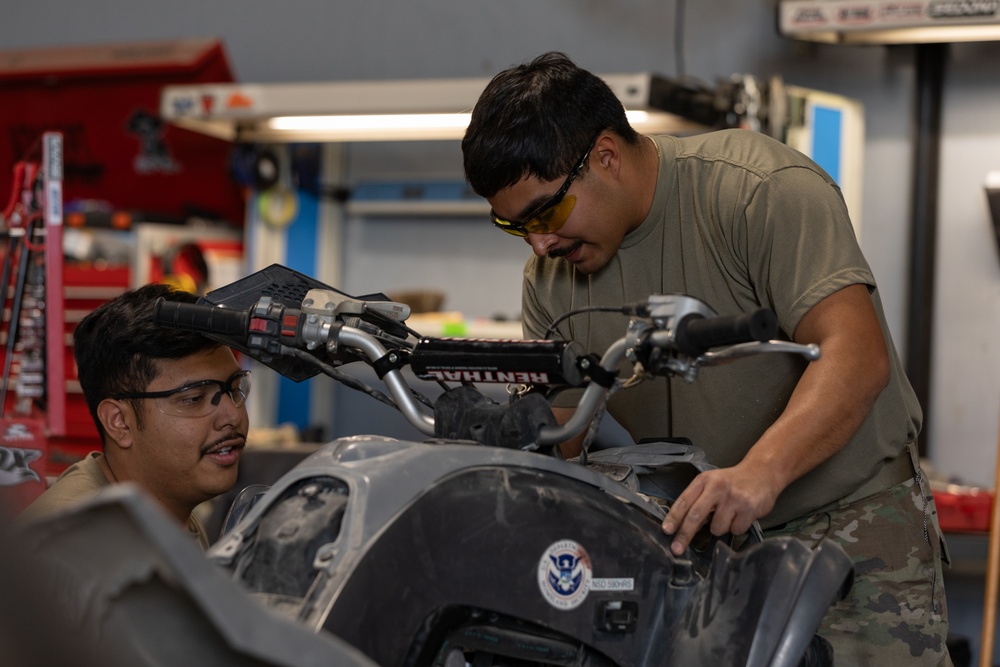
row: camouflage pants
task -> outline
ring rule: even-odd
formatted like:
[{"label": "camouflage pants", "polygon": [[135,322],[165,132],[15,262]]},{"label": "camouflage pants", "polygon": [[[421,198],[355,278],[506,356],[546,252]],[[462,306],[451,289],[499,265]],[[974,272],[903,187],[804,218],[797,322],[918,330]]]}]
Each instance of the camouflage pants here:
[{"label": "camouflage pants", "polygon": [[813,545],[824,539],[834,540],[847,552],[856,567],[854,583],[846,598],[834,605],[824,619],[818,632],[833,645],[836,665],[889,667],[897,665],[952,665],[946,646],[948,625],[942,573],[942,546],[936,511],[926,478],[921,474],[919,484],[913,479],[827,512],[795,520],[779,528],[765,532],[766,536],[791,535]]}]

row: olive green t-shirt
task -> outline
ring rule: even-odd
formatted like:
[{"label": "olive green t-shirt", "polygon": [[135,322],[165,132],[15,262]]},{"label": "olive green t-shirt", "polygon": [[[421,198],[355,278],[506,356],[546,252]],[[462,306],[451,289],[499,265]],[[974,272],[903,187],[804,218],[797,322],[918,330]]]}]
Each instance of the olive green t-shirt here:
[{"label": "olive green t-shirt", "polygon": [[[55,483],[24,509],[17,518],[17,523],[23,524],[49,516],[62,510],[71,508],[92,497],[111,485],[100,467],[99,460],[104,454],[97,452],[91,452],[81,460],[73,464],[62,473]],[[198,516],[192,512],[188,522],[187,529],[202,549],[206,549],[210,546],[207,530]]]},{"label": "olive green t-shirt", "polygon": [[[839,188],[824,171],[802,154],[766,136],[746,130],[726,130],[690,137],[655,137],[661,155],[657,185],[651,209],[641,225],[623,239],[620,249],[607,266],[592,275],[581,274],[566,260],[532,257],[525,266],[522,309],[524,336],[539,339],[556,317],[575,308],[644,302],[650,294],[682,293],[701,299],[723,316],[767,308],[776,312],[782,339],[790,339],[802,317],[820,300],[851,284],[867,284],[889,348],[892,378],[854,438],[837,454],[789,486],[779,497],[774,510],[760,521],[765,528],[808,514],[851,493],[902,452],[905,444],[917,438],[922,418],[917,400],[902,370],[888,330],[874,277],[859,247]],[[727,365],[702,369],[693,385],[678,378],[658,378],[616,394],[607,409],[634,438],[687,436],[706,452],[710,462],[719,467],[734,466],[781,413],[807,363],[798,356],[770,354],[753,357]],[[597,312],[576,315],[559,324],[556,336],[581,342],[588,352],[601,353],[625,332],[627,320],[623,315]]]}]

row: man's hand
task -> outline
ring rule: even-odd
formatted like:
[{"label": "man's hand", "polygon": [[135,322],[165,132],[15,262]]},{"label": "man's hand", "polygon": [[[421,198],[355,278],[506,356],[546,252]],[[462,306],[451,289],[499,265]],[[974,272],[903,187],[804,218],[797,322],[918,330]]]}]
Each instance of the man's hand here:
[{"label": "man's hand", "polygon": [[747,531],[755,520],[767,514],[772,508],[781,489],[776,489],[762,479],[760,473],[748,471],[749,467],[741,464],[730,468],[710,470],[698,475],[672,505],[662,524],[663,532],[675,536],[671,544],[671,551],[678,556],[684,552],[703,525],[710,519],[710,532],[717,537],[728,533],[741,534]]},{"label": "man's hand", "polygon": [[792,337],[798,343],[820,345],[822,358],[809,364],[781,415],[752,447],[741,462],[732,468],[707,471],[697,476],[674,504],[663,523],[663,531],[675,536],[671,549],[676,554],[682,553],[698,530],[712,517],[710,529],[714,535],[745,532],[751,524],[771,511],[780,493],[791,483],[839,451],[854,435],[889,379],[889,361],[886,345],[871,298],[865,285],[854,283],[821,300],[803,317]]}]

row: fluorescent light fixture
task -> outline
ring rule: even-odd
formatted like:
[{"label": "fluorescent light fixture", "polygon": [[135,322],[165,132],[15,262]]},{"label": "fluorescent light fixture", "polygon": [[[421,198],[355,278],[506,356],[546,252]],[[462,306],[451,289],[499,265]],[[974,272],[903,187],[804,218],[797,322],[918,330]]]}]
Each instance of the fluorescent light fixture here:
[{"label": "fluorescent light fixture", "polygon": [[465,113],[453,114],[404,114],[307,116],[285,116],[272,118],[267,121],[267,126],[273,130],[286,131],[368,131],[377,130],[394,131],[406,128],[420,129],[465,128],[470,122],[471,114]]},{"label": "fluorescent light fixture", "polygon": [[892,3],[881,0],[782,0],[779,4],[779,31],[785,36],[801,40],[837,44],[909,44],[984,41],[1000,41],[1000,4],[995,0],[983,2],[969,2],[961,0],[914,0]]},{"label": "fluorescent light fixture", "polygon": [[470,122],[471,113],[449,113],[445,114],[382,114],[360,115],[282,116],[267,119],[265,123],[268,130],[276,137],[280,133],[287,138],[296,137],[319,139],[331,141],[388,140],[412,140],[438,138],[446,139],[463,132]]},{"label": "fluorescent light fixture", "polygon": [[983,41],[995,41],[1000,39],[1000,26],[953,26],[949,27],[919,27],[887,30],[849,31],[821,31],[789,35],[801,40],[835,44],[877,45],[968,42]]},{"label": "fluorescent light fixture", "polygon": [[[275,131],[324,134],[381,132],[386,134],[415,132],[464,131],[471,121],[471,113],[454,113],[450,114],[393,114],[359,115],[293,116],[281,116],[267,119],[266,124],[269,129]],[[641,125],[650,123],[650,113],[639,110],[625,111],[629,122],[634,125]]]},{"label": "fluorescent light fixture", "polygon": [[[472,109],[489,79],[429,79],[425,80],[341,82],[294,84],[211,84],[165,87],[161,97],[161,117],[175,125],[230,141],[248,142],[367,141],[461,139],[468,125]],[[649,100],[657,77],[647,74],[605,75],[605,80],[622,102],[634,127],[641,132],[684,134],[705,131],[705,126],[652,107]]]}]

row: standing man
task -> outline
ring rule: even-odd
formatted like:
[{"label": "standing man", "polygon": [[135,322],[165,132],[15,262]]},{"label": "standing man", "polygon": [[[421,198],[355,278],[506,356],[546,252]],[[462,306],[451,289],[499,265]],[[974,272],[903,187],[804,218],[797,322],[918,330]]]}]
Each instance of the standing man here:
[{"label": "standing man", "polygon": [[[535,253],[524,268],[522,312],[525,337],[540,338],[558,315],[586,306],[616,306],[644,300],[648,295],[676,292],[699,297],[724,316],[765,308],[775,311],[783,338],[822,347],[822,358],[811,364],[787,355],[762,356],[703,370],[695,384],[662,377],[616,395],[608,410],[635,438],[688,436],[718,469],[701,473],[673,504],[662,525],[680,556],[702,525],[715,534],[742,533],[759,520],[767,535],[792,535],[811,543],[823,538],[836,540],[853,559],[857,575],[850,596],[833,607],[818,631],[833,645],[838,665],[951,665],[946,649],[947,619],[941,572],[942,546],[928,483],[919,467],[914,445],[922,420],[920,408],[903,373],[886,324],[875,280],[860,250],[838,185],[812,161],[781,143],[747,130],[727,130],[686,138],[640,135],[628,124],[621,103],[603,81],[556,52],[497,74],[480,97],[462,145],[466,175],[473,189],[490,202],[493,225],[527,242]],[[569,318],[557,327],[558,337],[581,342],[590,352],[603,352],[624,328],[622,316],[594,311]],[[571,412],[572,394],[555,412],[563,422]]]},{"label": "standing man", "polygon": [[236,481],[238,465],[249,428],[245,402],[250,389],[250,372],[241,369],[230,349],[198,334],[160,327],[153,320],[154,304],[160,298],[180,302],[196,302],[197,296],[153,283],[128,292],[94,310],[81,321],[74,331],[74,352],[82,391],[103,443],[103,452],[93,452],[64,472],[59,479],[20,515],[18,522],[29,521],[84,501],[109,485],[127,481],[137,484],[188,530],[204,549],[211,543],[204,526],[193,511],[200,504],[230,490]]}]

